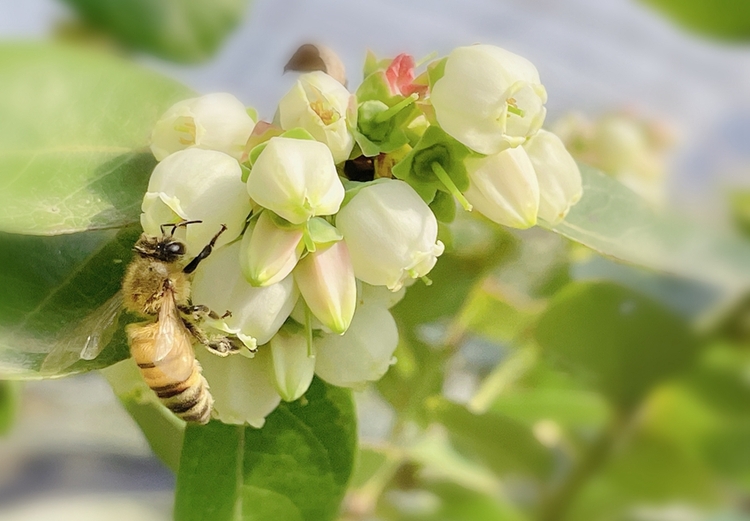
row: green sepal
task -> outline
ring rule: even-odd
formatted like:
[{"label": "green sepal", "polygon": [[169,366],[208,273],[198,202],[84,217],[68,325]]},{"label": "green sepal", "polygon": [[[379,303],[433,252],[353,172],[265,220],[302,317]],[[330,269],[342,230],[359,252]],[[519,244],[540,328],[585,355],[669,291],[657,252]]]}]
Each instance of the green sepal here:
[{"label": "green sepal", "polygon": [[437,191],[433,200],[429,205],[430,208],[439,222],[446,223],[450,223],[455,219],[456,213],[456,208],[455,201],[452,195],[443,191]]},{"label": "green sepal", "polygon": [[[274,212],[265,208],[263,211],[268,212],[274,224],[279,228],[285,230],[296,230],[300,229],[304,225],[294,224],[280,216]],[[260,212],[257,214],[260,215]]]},{"label": "green sepal", "polygon": [[247,107],[246,109],[246,113],[256,122],[258,121],[258,113],[256,109],[252,107]]},{"label": "green sepal", "polygon": [[251,169],[249,161],[247,162],[240,163],[241,173],[241,180],[246,183],[248,178],[251,171]]},{"label": "green sepal", "polygon": [[427,71],[429,82],[430,91],[433,88],[435,83],[444,76],[445,68],[448,59],[449,58],[445,57],[440,59],[429,64],[427,68]]},{"label": "green sepal", "polygon": [[366,78],[377,71],[386,69],[393,60],[389,58],[378,59],[376,55],[370,50],[368,50],[365,59],[363,69],[363,78]]},{"label": "green sepal", "polygon": [[337,242],[343,239],[343,234],[325,219],[321,217],[313,217],[307,223],[307,228],[306,233],[308,234],[315,246],[323,246]]},{"label": "green sepal", "polygon": [[459,191],[463,192],[469,188],[469,180],[464,161],[470,153],[469,149],[451,137],[438,127],[430,126],[412,151],[391,170],[396,178],[407,181],[428,204],[432,202],[438,190],[448,192],[447,188],[436,176],[432,167],[433,163],[437,163],[444,169]]}]

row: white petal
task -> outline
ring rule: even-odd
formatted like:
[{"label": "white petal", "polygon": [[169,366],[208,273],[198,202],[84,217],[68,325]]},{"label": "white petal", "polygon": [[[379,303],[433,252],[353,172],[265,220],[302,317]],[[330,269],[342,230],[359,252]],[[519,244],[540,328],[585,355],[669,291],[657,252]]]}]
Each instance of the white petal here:
[{"label": "white petal", "polygon": [[320,70],[300,75],[294,86],[279,102],[279,116],[281,127],[286,130],[297,128],[304,128],[316,139],[329,147],[336,163],[344,162],[349,156],[354,145],[354,139],[348,128],[346,118],[349,101],[352,96],[342,84]]},{"label": "white petal", "polygon": [[464,194],[468,201],[481,213],[493,221],[503,225],[518,228],[527,228],[536,224],[539,201],[539,186],[533,166],[526,152],[522,147],[505,150],[497,154],[480,158],[470,158],[465,161],[471,184],[469,189]]},{"label": "white petal", "polygon": [[539,217],[552,224],[560,222],[567,214],[571,206],[580,200],[582,193],[582,180],[578,166],[559,138],[555,134],[541,129],[537,134],[530,139],[524,146],[534,167],[540,187],[540,194]]},{"label": "white petal", "polygon": [[264,425],[266,416],[275,410],[281,400],[272,380],[271,354],[268,349],[262,349],[252,358],[238,356],[218,357],[199,347],[196,355],[203,368],[203,375],[208,382],[210,391],[214,399],[214,416],[224,423],[241,425],[247,424],[259,429]]},{"label": "white petal", "polygon": [[344,335],[325,335],[315,341],[317,358],[315,370],[316,374],[329,383],[337,386],[361,389],[367,382],[379,380],[394,361],[393,355],[398,343],[398,332],[396,323],[386,308],[374,305],[364,305],[358,308],[350,327]]},{"label": "white petal", "polygon": [[443,245],[437,238],[437,222],[431,210],[409,185],[400,180],[388,180],[362,188],[337,215],[336,225],[343,234],[348,245],[356,277],[369,284],[386,286],[393,291],[400,289],[406,280],[426,275],[434,265],[437,257],[443,252]]},{"label": "white petal", "polygon": [[331,152],[324,144],[310,140],[274,137],[268,143],[255,162],[247,181],[247,190],[251,198],[260,205],[273,211],[285,219],[295,224],[300,224],[317,215],[330,215],[337,212],[344,197],[344,189],[338,176]]},{"label": "white petal", "polygon": [[[532,134],[541,127],[545,113],[546,92],[540,82],[537,70],[528,60],[498,47],[487,45],[474,45],[455,49],[449,54],[445,67],[444,76],[437,81],[432,90],[430,97],[439,125],[450,135],[470,148],[483,154],[495,154],[507,148],[520,145],[526,137]],[[508,107],[519,109],[523,114],[509,112]]]},{"label": "white petal", "polygon": [[[238,162],[224,153],[193,148],[174,153],[158,164],[152,173],[142,207],[141,224],[147,234],[161,236],[160,225],[185,220],[197,220],[202,222],[177,229],[175,236],[186,241],[188,255],[197,255],[219,230],[224,223],[228,228],[221,236],[216,245],[225,244],[237,238],[241,232],[251,208],[250,202],[241,179],[241,170]],[[171,215],[171,220],[162,220]]]},{"label": "white petal", "polygon": [[244,105],[233,95],[226,93],[215,93],[178,102],[165,112],[156,124],[152,133],[151,150],[158,161],[177,151],[192,147],[224,152],[238,160],[243,153],[246,143],[256,124],[248,114]]},{"label": "white petal", "polygon": [[278,392],[285,401],[294,401],[303,395],[307,390],[313,378],[316,360],[314,356],[308,356],[308,348],[306,339],[303,334],[294,334],[281,330],[270,340],[270,348],[272,355],[275,384]]},{"label": "white petal", "polygon": [[298,292],[290,276],[278,283],[263,287],[253,287],[245,279],[240,270],[239,259],[241,244],[237,241],[212,253],[198,268],[192,288],[193,302],[207,306],[220,315],[229,310],[232,315],[213,325],[227,332],[239,332],[255,340],[256,345],[262,345],[268,342],[279,329],[291,312],[298,297]]}]

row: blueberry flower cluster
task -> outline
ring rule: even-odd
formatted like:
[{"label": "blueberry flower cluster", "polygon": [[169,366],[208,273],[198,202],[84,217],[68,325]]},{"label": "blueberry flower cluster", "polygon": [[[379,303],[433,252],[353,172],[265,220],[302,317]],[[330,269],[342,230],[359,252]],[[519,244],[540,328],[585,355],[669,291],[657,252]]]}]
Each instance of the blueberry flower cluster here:
[{"label": "blueberry flower cluster", "polygon": [[519,228],[533,226],[538,218],[553,224],[561,220],[581,195],[580,172],[559,138],[541,128],[545,114],[546,92],[533,65],[523,58],[491,45],[456,48],[448,57],[429,63],[419,75],[411,55],[382,60],[367,56],[364,81],[354,93],[323,71],[304,72],[280,101],[273,122],[261,121],[231,94],[213,94],[177,103],[163,115],[154,128],[151,149],[158,161],[142,204],[141,223],[146,233],[160,235],[160,225],[187,220],[202,222],[175,230],[190,254],[196,254],[223,224],[227,226],[212,254],[200,265],[193,282],[192,301],[232,315],[207,320],[206,326],[236,336],[247,348],[243,356],[220,358],[204,352],[197,353],[215,400],[215,414],[223,422],[260,426],[281,400],[294,401],[305,393],[314,375],[334,385],[358,389],[382,376],[393,362],[399,335],[390,310],[414,279],[426,279],[445,247],[438,237],[438,223],[452,220],[458,208],[475,209],[496,223]]}]

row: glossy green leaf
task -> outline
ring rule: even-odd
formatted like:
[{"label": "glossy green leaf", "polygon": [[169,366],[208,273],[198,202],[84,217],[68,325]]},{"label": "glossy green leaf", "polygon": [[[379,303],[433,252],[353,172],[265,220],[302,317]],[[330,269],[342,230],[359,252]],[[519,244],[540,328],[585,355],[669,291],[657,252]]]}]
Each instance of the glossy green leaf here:
[{"label": "glossy green leaf", "polygon": [[541,476],[547,476],[552,467],[552,455],[534,436],[529,427],[498,413],[473,414],[464,407],[440,398],[433,398],[428,406],[434,420],[440,422],[447,428],[458,447],[468,454],[472,454],[500,475],[510,472],[523,472]]},{"label": "glossy green leaf", "polygon": [[583,197],[571,210],[565,220],[551,229],[608,257],[716,286],[730,299],[750,288],[750,244],[734,236],[702,227],[676,215],[656,213],[643,199],[611,177],[588,167],[582,167],[583,185]]},{"label": "glossy green leaf", "polygon": [[225,39],[240,22],[248,4],[246,0],[65,0],[90,25],[112,36],[125,46],[151,53],[160,57],[180,62],[199,62],[210,58],[219,48]]},{"label": "glossy green leaf", "polygon": [[750,4],[744,0],[642,0],[684,27],[702,34],[723,39],[740,40],[750,40]]},{"label": "glossy green leaf", "polygon": [[116,395],[141,430],[154,453],[160,460],[176,474],[178,470],[184,437],[185,423],[164,406],[145,382],[136,364],[131,358],[102,369],[102,373],[112,387]]},{"label": "glossy green leaf", "polygon": [[[52,237],[0,234],[0,323],[0,378],[20,379],[58,376],[105,367],[128,356],[128,348],[124,332],[117,316],[119,307],[113,297],[119,291],[126,266],[132,255],[131,249],[140,233],[136,226],[117,230],[102,230]],[[88,341],[93,351],[105,350],[93,360],[79,360]],[[51,351],[58,356],[49,359]]]},{"label": "glossy green leaf", "polygon": [[578,377],[595,385],[619,405],[625,407],[635,405],[652,386],[683,369],[691,360],[700,344],[686,322],[651,300],[631,290],[609,283],[577,283],[569,285],[557,295],[540,319],[536,329],[536,339],[549,355],[574,372]]},{"label": "glossy green leaf", "polygon": [[114,56],[73,47],[36,43],[0,44],[0,213],[0,231],[40,235],[71,233],[91,229],[113,228],[137,222],[142,198],[155,162],[148,149],[150,131],[158,118],[172,103],[191,96],[191,92],[180,84]]},{"label": "glossy green leaf", "polygon": [[211,422],[206,426],[191,425],[187,428],[178,477],[175,516],[176,521],[239,521],[329,521],[335,519],[353,468],[356,448],[356,419],[350,391],[330,386],[316,379],[304,397],[293,403],[283,403],[267,419],[262,429]]}]

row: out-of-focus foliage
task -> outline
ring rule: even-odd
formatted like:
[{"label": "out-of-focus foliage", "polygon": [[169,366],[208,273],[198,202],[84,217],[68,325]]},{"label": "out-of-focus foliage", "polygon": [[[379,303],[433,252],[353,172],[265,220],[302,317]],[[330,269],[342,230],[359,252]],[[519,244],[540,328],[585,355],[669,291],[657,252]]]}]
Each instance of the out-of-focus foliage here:
[{"label": "out-of-focus foliage", "polygon": [[736,40],[747,40],[750,36],[750,4],[744,0],[642,0],[685,27],[705,35],[723,39]]},{"label": "out-of-focus foliage", "polygon": [[0,381],[0,437],[9,432],[12,426],[18,411],[20,395],[20,383],[11,381]]},{"label": "out-of-focus foliage", "polygon": [[160,114],[171,104],[190,95],[190,90],[172,80],[110,55],[72,47],[31,43],[0,45],[0,128],[0,231],[41,235],[67,234],[91,229],[112,228],[138,222],[141,200],[155,162],[148,150],[150,131]]},{"label": "out-of-focus foliage", "polygon": [[83,20],[95,28],[113,37],[126,47],[147,52],[166,59],[187,63],[204,61],[212,56],[231,32],[240,22],[249,2],[245,0],[63,0],[79,13]]},{"label": "out-of-focus foliage", "polygon": [[350,392],[315,380],[303,399],[279,406],[267,419],[262,429],[213,422],[206,426],[191,425],[187,429],[177,482],[175,521],[228,521],[238,519],[308,521],[327,521],[335,518],[353,468],[356,449],[356,420]]}]

